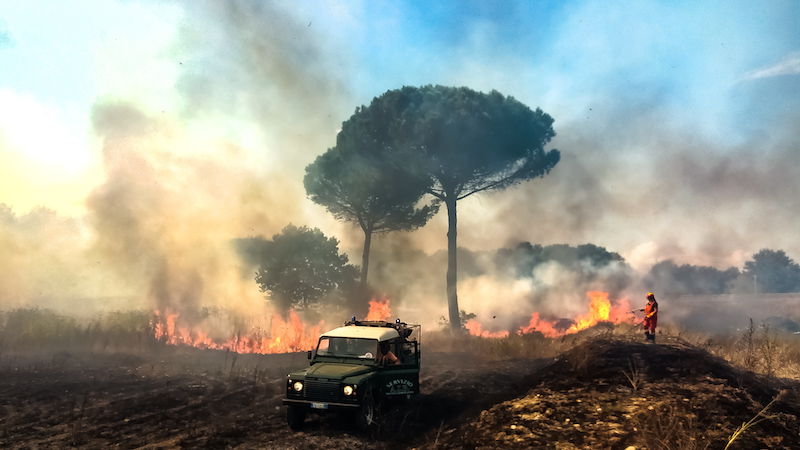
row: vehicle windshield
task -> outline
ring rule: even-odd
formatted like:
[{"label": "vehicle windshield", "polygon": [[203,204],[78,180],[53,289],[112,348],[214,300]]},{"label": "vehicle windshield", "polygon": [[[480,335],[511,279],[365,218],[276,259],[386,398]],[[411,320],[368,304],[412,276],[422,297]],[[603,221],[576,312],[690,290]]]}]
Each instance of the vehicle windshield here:
[{"label": "vehicle windshield", "polygon": [[374,359],[377,352],[377,340],[372,339],[333,337],[321,337],[317,349],[317,356],[326,356],[345,357],[367,359]]}]

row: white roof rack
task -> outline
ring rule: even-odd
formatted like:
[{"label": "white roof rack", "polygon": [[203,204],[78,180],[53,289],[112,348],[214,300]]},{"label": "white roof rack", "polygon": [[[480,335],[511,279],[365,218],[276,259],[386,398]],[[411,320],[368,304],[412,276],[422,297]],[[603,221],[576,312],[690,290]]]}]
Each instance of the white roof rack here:
[{"label": "white roof rack", "polygon": [[384,341],[399,338],[399,333],[394,328],[388,327],[356,326],[345,326],[334,329],[322,334],[322,337],[343,337],[369,339],[374,339],[380,341]]}]

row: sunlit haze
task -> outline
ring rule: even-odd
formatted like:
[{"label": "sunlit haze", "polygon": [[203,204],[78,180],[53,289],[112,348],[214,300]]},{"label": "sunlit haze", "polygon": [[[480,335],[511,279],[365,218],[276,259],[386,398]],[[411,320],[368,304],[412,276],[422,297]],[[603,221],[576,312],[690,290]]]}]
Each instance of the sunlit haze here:
[{"label": "sunlit haze", "polygon": [[[592,243],[622,255],[634,269],[645,271],[662,259],[721,268],[737,267],[762,248],[780,249],[800,260],[796,221],[800,214],[800,1],[503,1],[302,1],[33,1],[0,2],[0,201],[16,221],[0,224],[0,309],[38,305],[87,314],[96,308],[216,306],[251,311],[264,307],[264,296],[230,247],[230,239],[274,235],[288,225],[315,227],[338,239],[353,263],[360,264],[362,230],[336,220],[308,199],[303,185],[304,168],[336,143],[337,131],[356,109],[392,88],[436,84],[499,92],[552,115],[557,135],[546,148],[560,150],[562,159],[549,175],[497,192],[472,196],[459,203],[459,247],[487,252],[525,241],[540,245]],[[446,248],[447,217],[444,209],[420,230],[374,237],[375,262],[416,251],[431,255]],[[463,307],[486,316],[499,314],[487,297],[524,298],[536,287],[487,273],[459,284]],[[428,320],[446,314],[445,264],[431,274],[437,283],[413,286],[399,311]],[[574,292],[558,305],[542,306],[544,312],[580,314],[585,308],[586,292]],[[432,313],[418,310],[426,299],[435,299]],[[552,267],[547,274],[556,283],[565,282]],[[395,272],[406,270],[398,260],[389,263]]]}]

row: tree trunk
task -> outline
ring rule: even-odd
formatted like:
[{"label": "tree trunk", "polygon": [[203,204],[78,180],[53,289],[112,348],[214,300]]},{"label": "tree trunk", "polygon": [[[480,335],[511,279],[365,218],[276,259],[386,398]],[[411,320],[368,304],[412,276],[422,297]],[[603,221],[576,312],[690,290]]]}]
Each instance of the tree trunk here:
[{"label": "tree trunk", "polygon": [[457,295],[457,226],[456,195],[448,195],[445,201],[448,213],[448,268],[446,276],[448,306],[451,329],[454,332],[461,332],[461,327]]},{"label": "tree trunk", "polygon": [[365,234],[365,240],[362,255],[362,260],[360,280],[361,292],[362,295],[366,294],[369,259],[371,243],[371,230],[364,230]]}]

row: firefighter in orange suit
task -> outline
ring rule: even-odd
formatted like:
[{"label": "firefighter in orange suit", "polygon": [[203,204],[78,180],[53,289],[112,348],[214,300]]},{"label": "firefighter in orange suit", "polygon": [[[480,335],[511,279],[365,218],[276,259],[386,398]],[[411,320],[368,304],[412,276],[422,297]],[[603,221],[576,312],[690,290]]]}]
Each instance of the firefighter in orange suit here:
[{"label": "firefighter in orange suit", "polygon": [[643,324],[644,327],[646,340],[655,341],[655,332],[657,324],[658,312],[658,304],[653,293],[649,292],[646,296],[648,302],[644,309],[639,310],[645,313],[645,316]]}]

